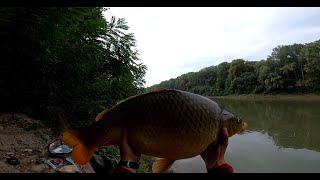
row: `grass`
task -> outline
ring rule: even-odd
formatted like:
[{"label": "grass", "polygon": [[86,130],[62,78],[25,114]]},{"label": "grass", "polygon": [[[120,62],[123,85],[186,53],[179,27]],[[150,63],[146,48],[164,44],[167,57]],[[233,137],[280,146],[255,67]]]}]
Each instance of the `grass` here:
[{"label": "grass", "polygon": [[[98,155],[103,158],[107,158],[107,156],[111,156],[115,157],[119,162],[120,158],[120,152],[118,147],[114,146],[107,146],[109,147],[105,147],[98,150],[95,154]],[[138,170],[136,171],[139,173],[148,173],[152,172],[152,165],[154,161],[154,158],[152,157],[142,155],[140,160],[139,165],[140,165]]]}]

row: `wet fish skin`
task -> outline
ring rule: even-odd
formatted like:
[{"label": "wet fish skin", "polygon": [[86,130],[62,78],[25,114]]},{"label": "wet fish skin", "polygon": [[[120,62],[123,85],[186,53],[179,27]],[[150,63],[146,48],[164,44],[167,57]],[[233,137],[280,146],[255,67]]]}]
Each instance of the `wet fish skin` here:
[{"label": "wet fish skin", "polygon": [[[128,140],[133,149],[145,155],[164,158],[172,160],[184,159],[196,156],[204,152],[209,145],[217,142],[217,136],[221,127],[227,127],[230,135],[231,136],[243,130],[245,123],[235,115],[219,107],[219,105],[210,99],[199,95],[183,91],[173,90],[161,90],[131,97],[119,103],[110,109],[102,112],[96,118],[97,122],[90,126],[81,130],[68,131],[64,133],[63,138],[66,143],[75,148],[73,155],[73,159],[79,163],[86,163],[90,157],[84,157],[89,155],[98,147],[109,145],[118,145],[121,140],[121,133],[123,129],[128,129]],[[77,153],[76,147],[79,143],[84,148],[78,148],[86,153]]]}]

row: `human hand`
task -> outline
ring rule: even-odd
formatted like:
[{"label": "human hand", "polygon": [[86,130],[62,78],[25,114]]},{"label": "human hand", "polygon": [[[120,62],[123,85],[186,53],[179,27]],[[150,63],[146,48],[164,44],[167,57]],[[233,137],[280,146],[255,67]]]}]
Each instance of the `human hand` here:
[{"label": "human hand", "polygon": [[216,145],[210,145],[206,155],[208,156],[206,164],[208,172],[209,173],[234,173],[232,166],[231,166],[227,163],[226,162],[224,157],[228,146],[228,140],[229,136],[227,128],[222,128],[219,133],[218,137],[218,141]]},{"label": "human hand", "polygon": [[[141,153],[137,152],[129,145],[128,140],[128,133],[126,129],[124,129],[122,133],[121,141],[119,145],[121,160],[122,161],[129,161],[129,160],[134,162],[139,163],[141,155]],[[136,172],[136,169],[129,168],[127,167],[122,167],[131,171],[132,172]]]},{"label": "human hand", "polygon": [[210,144],[204,152],[200,154],[203,159],[204,159],[206,166],[207,170],[211,170],[216,168],[220,166],[221,165],[226,164],[226,162],[224,156],[228,145],[228,141],[229,135],[227,129],[228,128],[222,128],[218,134],[217,143],[214,143]]},{"label": "human hand", "polygon": [[228,145],[228,140],[229,136],[227,128],[222,128],[219,134],[218,139],[218,143],[220,147],[220,149],[217,160],[217,164],[215,165],[219,166],[223,164],[226,164],[225,158],[224,158]]}]

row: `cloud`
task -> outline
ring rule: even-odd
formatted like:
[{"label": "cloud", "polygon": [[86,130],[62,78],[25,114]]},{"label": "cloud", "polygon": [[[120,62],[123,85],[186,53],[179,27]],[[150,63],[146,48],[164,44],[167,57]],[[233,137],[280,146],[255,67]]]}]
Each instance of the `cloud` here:
[{"label": "cloud", "polygon": [[145,77],[147,87],[191,71],[197,71],[205,67],[218,64],[224,61],[230,61],[237,58],[243,58],[249,60],[260,60],[267,57],[271,52],[273,48],[279,45],[298,43],[306,43],[320,39],[320,8],[315,7],[307,8],[269,8],[263,7],[257,8],[251,7],[247,8],[233,7],[226,8],[214,7],[146,7],[142,8],[130,7],[112,7],[106,12],[105,16],[108,20],[113,14],[117,17],[125,18],[130,28],[129,32],[133,32],[137,40],[137,48],[140,53],[140,60],[149,67]]}]

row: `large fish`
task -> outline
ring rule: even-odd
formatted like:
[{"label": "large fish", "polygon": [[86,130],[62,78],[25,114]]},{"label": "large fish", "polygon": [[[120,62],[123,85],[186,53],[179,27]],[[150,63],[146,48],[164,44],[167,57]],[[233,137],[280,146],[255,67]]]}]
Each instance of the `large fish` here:
[{"label": "large fish", "polygon": [[216,144],[219,131],[223,127],[227,128],[230,136],[243,131],[247,128],[247,124],[238,117],[224,109],[220,108],[218,104],[208,98],[195,94],[183,91],[175,90],[158,90],[155,91],[131,97],[121,102],[109,109],[103,111],[97,115],[96,122],[86,128],[75,130],[69,130],[63,133],[63,140],[68,146],[73,147],[73,151],[72,156],[73,160],[79,164],[85,164],[90,160],[97,148],[104,146],[120,144],[122,130],[126,129],[128,133],[128,141],[131,147],[142,154],[160,158],[153,163],[153,172],[164,172],[172,165],[175,160],[190,158],[200,154],[206,163],[207,168],[212,167],[216,161],[211,158],[220,149],[216,146],[216,151],[208,150],[209,145]]}]

